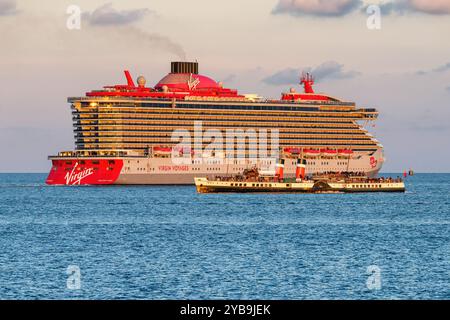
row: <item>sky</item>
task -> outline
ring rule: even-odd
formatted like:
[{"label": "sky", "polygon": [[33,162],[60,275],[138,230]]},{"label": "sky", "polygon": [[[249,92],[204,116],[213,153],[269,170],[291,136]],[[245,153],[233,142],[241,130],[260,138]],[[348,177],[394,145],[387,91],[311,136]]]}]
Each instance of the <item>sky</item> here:
[{"label": "sky", "polygon": [[[145,75],[148,85],[153,85],[168,72],[172,60],[199,60],[200,72],[244,93],[257,93],[265,97],[278,98],[282,92],[298,85],[298,76],[302,70],[310,70],[317,78],[315,90],[350,101],[355,101],[359,107],[378,108],[380,115],[375,127],[368,128],[385,147],[386,162],[382,171],[399,172],[411,167],[418,172],[450,172],[450,0],[396,0],[372,1],[350,0],[191,0],[129,0],[125,1],[99,0],[0,0],[0,172],[47,172],[51,166],[47,156],[62,150],[72,150],[74,146],[71,115],[67,97],[84,95],[86,91],[124,82],[123,69],[129,69],[134,77]],[[81,9],[80,29],[67,27],[73,25],[71,6]]]}]

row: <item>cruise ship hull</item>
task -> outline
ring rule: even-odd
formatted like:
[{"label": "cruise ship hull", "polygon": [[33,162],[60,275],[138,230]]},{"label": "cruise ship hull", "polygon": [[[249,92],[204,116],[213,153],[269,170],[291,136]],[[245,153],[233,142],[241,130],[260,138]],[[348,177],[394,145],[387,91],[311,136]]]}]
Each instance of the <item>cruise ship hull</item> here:
[{"label": "cruise ship hull", "polygon": [[[195,177],[201,176],[211,178],[218,176],[227,176],[240,174],[244,170],[255,166],[264,171],[274,170],[275,161],[231,160],[228,164],[216,159],[212,159],[186,164],[175,163],[169,158],[154,158],[144,157],[122,158],[95,158],[91,159],[81,158],[61,158],[55,157],[51,159],[53,165],[46,181],[48,185],[109,185],[113,184],[120,185],[193,185]],[[312,174],[318,172],[343,172],[347,171],[364,173],[370,177],[376,177],[384,161],[381,149],[374,154],[358,156],[357,159],[312,159],[307,161],[306,174]],[[285,159],[284,177],[289,178],[295,177],[296,159]]]}]

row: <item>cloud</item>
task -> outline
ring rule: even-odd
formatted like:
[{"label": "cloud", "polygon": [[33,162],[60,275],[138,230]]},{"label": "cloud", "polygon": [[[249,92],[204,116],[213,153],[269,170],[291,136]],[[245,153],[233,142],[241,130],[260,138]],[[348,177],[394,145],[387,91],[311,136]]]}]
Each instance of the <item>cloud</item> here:
[{"label": "cloud", "polygon": [[271,85],[286,85],[295,83],[299,82],[300,70],[312,73],[316,81],[323,81],[329,79],[339,79],[352,78],[361,74],[356,71],[344,71],[344,65],[338,63],[334,61],[329,61],[323,63],[315,68],[308,67],[303,69],[287,68],[276,73],[262,80],[265,83]]},{"label": "cloud", "polygon": [[125,10],[117,10],[112,7],[112,3],[108,3],[96,9],[91,13],[87,12],[83,14],[83,18],[88,21],[89,24],[94,25],[124,25],[131,24],[140,20],[144,17],[149,14],[155,14],[154,12],[146,8],[141,9]]},{"label": "cloud", "polygon": [[303,15],[337,17],[346,15],[359,8],[363,4],[361,0],[279,0],[279,1],[275,8],[273,9],[272,14],[289,14],[295,16],[305,16]]},{"label": "cloud", "polygon": [[446,87],[446,89],[450,94],[450,85]]},{"label": "cloud", "polygon": [[272,85],[283,85],[290,84],[298,82],[299,76],[300,74],[299,69],[289,68],[282,70],[270,76],[263,79],[262,81],[267,84]]},{"label": "cloud", "polygon": [[18,13],[16,0],[0,0],[0,16],[13,15],[17,13]]},{"label": "cloud", "polygon": [[417,75],[421,75],[419,76],[425,75],[429,72],[426,71],[420,70],[414,73]]},{"label": "cloud", "polygon": [[231,81],[231,83],[235,81],[237,79],[237,75],[235,74],[229,74],[229,75],[225,77],[222,81],[225,83],[230,83]]},{"label": "cloud", "polygon": [[404,14],[410,12],[416,12],[429,14],[436,15],[443,15],[450,14],[450,0],[397,0],[381,4],[381,11],[387,14],[394,13],[400,14]]},{"label": "cloud", "polygon": [[352,78],[361,74],[356,71],[344,71],[343,68],[345,66],[334,61],[330,61],[322,64],[315,69],[307,70],[313,74],[317,81],[333,78],[331,79],[337,79]]},{"label": "cloud", "polygon": [[[361,8],[361,12],[365,13],[367,7],[362,0],[278,0],[278,3],[272,11],[272,14],[289,14],[293,16],[301,16],[338,17],[346,15]],[[450,0],[391,0],[389,1],[383,1],[379,6],[383,14],[390,14],[394,13],[403,15],[407,13],[414,12],[436,15],[445,15],[450,14]]]},{"label": "cloud", "polygon": [[450,70],[450,62],[446,64],[438,67],[432,70],[434,72],[445,72],[449,70]]},{"label": "cloud", "polygon": [[426,71],[421,70],[416,72],[416,75],[425,75],[431,73],[443,73],[450,70],[450,61],[449,63],[439,66],[430,70]]}]

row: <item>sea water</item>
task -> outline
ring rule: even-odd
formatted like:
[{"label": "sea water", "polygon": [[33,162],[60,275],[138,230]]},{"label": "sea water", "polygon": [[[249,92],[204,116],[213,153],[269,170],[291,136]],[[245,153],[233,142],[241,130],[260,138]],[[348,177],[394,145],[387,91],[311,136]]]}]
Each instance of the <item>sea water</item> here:
[{"label": "sea water", "polygon": [[45,174],[0,174],[0,299],[429,299],[450,299],[450,174],[420,174],[406,178],[407,193],[318,194],[197,194],[194,186],[85,186],[79,187],[45,186]]}]

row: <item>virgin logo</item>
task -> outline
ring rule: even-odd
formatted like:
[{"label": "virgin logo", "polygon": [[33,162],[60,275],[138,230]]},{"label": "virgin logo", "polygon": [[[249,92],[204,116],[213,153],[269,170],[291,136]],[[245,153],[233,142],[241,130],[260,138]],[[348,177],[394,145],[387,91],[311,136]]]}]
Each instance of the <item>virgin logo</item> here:
[{"label": "virgin logo", "polygon": [[375,168],[376,167],[378,162],[375,158],[376,157],[371,156],[373,157],[370,157],[370,164],[372,168]]},{"label": "virgin logo", "polygon": [[75,171],[78,166],[78,161],[74,166],[71,172],[69,172],[65,175],[66,185],[77,185],[81,184],[81,181],[88,176],[92,175],[94,173],[93,168],[88,168],[82,171],[75,173]]},{"label": "virgin logo", "polygon": [[193,78],[192,74],[191,72],[190,77],[187,83],[189,88],[189,90],[195,90],[197,86],[200,82],[200,79],[198,78]]}]

